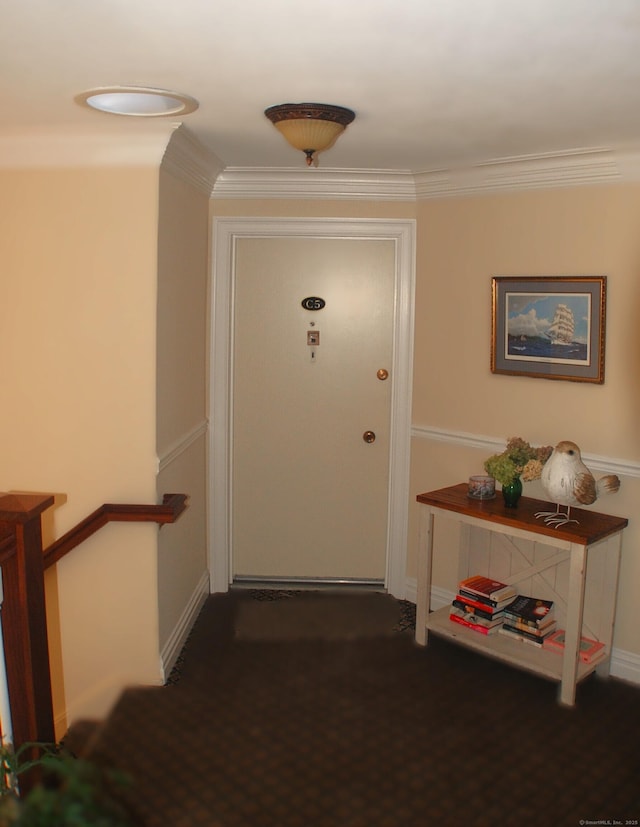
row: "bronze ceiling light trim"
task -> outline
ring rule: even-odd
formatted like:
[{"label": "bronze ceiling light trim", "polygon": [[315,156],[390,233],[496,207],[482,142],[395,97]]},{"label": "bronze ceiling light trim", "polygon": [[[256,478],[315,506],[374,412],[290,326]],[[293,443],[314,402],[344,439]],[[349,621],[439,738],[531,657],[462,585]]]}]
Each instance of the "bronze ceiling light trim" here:
[{"label": "bronze ceiling light trim", "polygon": [[303,152],[306,156],[307,166],[317,162],[316,154],[330,148],[345,129],[355,118],[355,113],[351,110],[340,106],[317,103],[286,103],[267,108],[264,113],[285,138],[292,147]]}]

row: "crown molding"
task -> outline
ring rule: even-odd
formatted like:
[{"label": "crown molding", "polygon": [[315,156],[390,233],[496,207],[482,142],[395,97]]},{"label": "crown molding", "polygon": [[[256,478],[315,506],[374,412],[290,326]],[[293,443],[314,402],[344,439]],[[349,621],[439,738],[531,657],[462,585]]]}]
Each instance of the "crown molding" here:
[{"label": "crown molding", "polygon": [[493,159],[464,167],[421,171],[371,169],[227,167],[181,123],[167,120],[101,126],[100,130],[74,127],[16,133],[0,133],[0,168],[31,168],[102,166],[161,166],[166,172],[186,181],[213,199],[251,199],[370,200],[412,202],[450,197],[588,185],[640,182],[640,148],[581,148],[559,152]]},{"label": "crown molding", "polygon": [[251,198],[365,200],[414,201],[501,192],[632,182],[640,180],[640,149],[581,148],[560,152],[495,159],[460,168],[413,172],[406,170],[362,170],[228,167],[217,178],[213,191],[213,198],[247,199]]},{"label": "crown molding", "polygon": [[365,200],[416,201],[415,179],[410,171],[309,168],[269,168],[227,167],[217,178],[213,191],[213,198],[305,199],[320,200]]},{"label": "crown molding", "polygon": [[607,148],[582,148],[562,152],[512,157],[487,161],[464,168],[420,172],[416,174],[416,191],[418,200],[425,199],[511,191],[619,183],[640,180],[640,150],[619,151]]},{"label": "crown molding", "polygon": [[223,164],[214,153],[202,144],[183,124],[173,134],[166,148],[162,162],[162,170],[191,185],[211,198],[216,180],[223,169]]},{"label": "crown molding", "polygon": [[0,134],[0,168],[40,168],[101,166],[159,166],[173,132],[180,124],[167,121],[149,123],[128,124],[127,127],[92,129],[71,127],[62,129]]}]

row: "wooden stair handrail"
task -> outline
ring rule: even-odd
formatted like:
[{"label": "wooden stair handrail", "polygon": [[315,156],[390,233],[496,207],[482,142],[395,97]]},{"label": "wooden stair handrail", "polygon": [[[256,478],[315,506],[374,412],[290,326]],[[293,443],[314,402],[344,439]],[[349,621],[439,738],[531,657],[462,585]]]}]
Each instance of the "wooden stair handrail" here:
[{"label": "wooden stair handrail", "polygon": [[113,521],[124,522],[154,522],[160,524],[174,523],[187,507],[187,495],[181,494],[166,494],[163,498],[163,503],[158,505],[116,504],[104,504],[70,530],[51,545],[44,552],[44,565],[45,569],[56,563],[70,551],[79,545],[108,523]]},{"label": "wooden stair handrail", "polygon": [[[55,737],[45,602],[44,571],[110,521],[174,523],[187,507],[187,494],[166,494],[161,505],[134,505],[104,504],[44,551],[42,541],[41,514],[55,503],[52,495],[0,493],[0,560],[4,593],[2,608],[2,629],[4,640],[5,662],[14,748],[30,742],[53,742]],[[35,773],[29,770],[20,776],[21,794],[26,793],[35,781]]]}]

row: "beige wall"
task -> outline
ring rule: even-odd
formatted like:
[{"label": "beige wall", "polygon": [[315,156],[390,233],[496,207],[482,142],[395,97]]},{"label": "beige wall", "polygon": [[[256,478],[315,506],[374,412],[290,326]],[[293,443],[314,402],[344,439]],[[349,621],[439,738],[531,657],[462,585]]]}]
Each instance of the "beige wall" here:
[{"label": "beige wall", "polygon": [[[436,428],[454,433],[453,442],[441,442],[416,436],[413,440],[408,571],[409,580],[416,578],[417,516],[416,494],[465,480],[470,474],[481,472],[487,452],[466,447],[454,434],[461,433],[501,440],[516,435],[538,444],[552,444],[566,437],[577,442],[585,453],[637,464],[640,459],[640,431],[637,426],[640,407],[640,328],[636,321],[640,304],[640,231],[640,186],[624,185],[539,191],[422,201],[417,204],[393,202],[213,200],[213,216],[303,216],[417,218],[416,320],[413,419],[415,428]],[[608,275],[608,301],[606,348],[606,383],[601,386],[569,382],[493,375],[490,370],[491,280],[494,275]],[[640,542],[640,527],[635,525],[635,513],[640,497],[640,478],[625,476],[621,493],[597,503],[598,510],[631,518],[624,539],[615,648],[640,656],[640,617],[636,596],[640,580],[640,559],[635,551]],[[443,527],[438,534],[434,586],[453,591],[456,578],[455,555],[449,551],[458,542],[454,526]],[[524,493],[544,499],[539,483],[528,484]]]},{"label": "beige wall", "polygon": [[[62,561],[47,579],[58,730],[79,715],[103,715],[125,684],[160,682],[159,650],[167,645],[203,572],[205,447],[200,431],[206,406],[206,274],[206,215],[418,218],[414,425],[500,438],[518,434],[535,443],[572,438],[588,453],[638,464],[640,449],[638,428],[639,293],[640,235],[637,230],[640,187],[597,187],[421,202],[265,201],[239,200],[211,201],[151,166],[0,171],[0,245],[3,254],[0,338],[4,355],[0,489],[57,492],[58,504],[45,519],[45,541],[59,536],[103,502],[151,502],[170,489],[191,494],[190,515],[159,533],[154,525],[111,524]],[[492,375],[489,370],[490,276],[534,274],[605,274],[609,277],[606,384],[599,386]],[[598,509],[631,518],[624,540],[616,647],[640,656],[640,616],[635,597],[640,579],[639,528],[634,524],[640,481],[628,475],[619,494],[598,503]],[[462,480],[481,469],[485,454],[461,445],[414,438],[412,450],[412,494]],[[455,574],[445,555],[436,570],[436,586],[454,588]],[[412,501],[408,577],[415,577],[415,506]]]},{"label": "beige wall", "polygon": [[[640,327],[636,321],[640,304],[640,231],[640,186],[623,185],[533,192],[422,202],[418,208],[418,241],[413,425],[502,439],[518,435],[536,444],[554,444],[562,438],[576,441],[584,453],[637,464],[640,459]],[[490,370],[491,277],[495,275],[608,275],[605,385],[494,375]],[[640,582],[640,526],[635,523],[640,494],[640,479],[631,475],[622,479],[621,493],[598,501],[596,510],[628,517],[631,523],[624,536],[615,647],[640,656],[640,612],[636,595]],[[481,473],[485,452],[416,437],[412,453],[412,495],[462,481],[473,473]],[[452,590],[456,587],[451,554],[443,554],[435,585]],[[409,575],[415,577],[416,506],[413,502]],[[538,483],[525,485],[525,494],[545,499]]]},{"label": "beige wall", "polygon": [[215,199],[211,203],[211,212],[213,217],[293,217],[362,218],[403,219],[414,218],[416,214],[416,205],[405,201],[389,202],[325,200],[310,201],[291,199]]},{"label": "beige wall", "polygon": [[[55,492],[60,504],[45,517],[45,544],[66,531],[104,502],[156,502],[155,373],[158,168],[127,167],[0,170],[0,248],[2,252],[2,301],[0,305],[0,338],[3,356],[2,380],[0,489]],[[157,655],[156,526],[111,524],[65,558],[47,578],[57,726],[62,733],[69,717],[104,713],[123,685],[134,682],[159,682]]]},{"label": "beige wall", "polygon": [[209,199],[207,195],[161,169],[159,224],[157,368],[157,451],[160,463],[158,479],[158,496],[174,492],[189,494],[189,507],[176,524],[160,532],[158,551],[158,607],[160,648],[167,672],[179,652],[180,638],[173,634],[190,619],[188,606],[201,600],[205,585],[208,593],[206,530],[207,365]]}]

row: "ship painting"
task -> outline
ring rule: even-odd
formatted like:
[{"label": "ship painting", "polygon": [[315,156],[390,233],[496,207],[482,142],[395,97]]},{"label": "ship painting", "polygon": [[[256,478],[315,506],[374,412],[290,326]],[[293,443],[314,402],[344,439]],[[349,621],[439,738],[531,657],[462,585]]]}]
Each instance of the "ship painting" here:
[{"label": "ship painting", "polygon": [[604,360],[603,344],[604,310],[606,277],[517,277],[494,277],[493,286],[491,367],[493,372],[602,383]]},{"label": "ship painting", "polygon": [[510,360],[578,365],[589,364],[590,355],[589,348],[590,335],[589,330],[590,307],[588,297],[568,295],[555,295],[515,294],[512,301],[506,302],[508,315],[506,326],[505,359]]},{"label": "ship painting", "polygon": [[573,313],[567,305],[563,304],[558,304],[551,324],[545,333],[553,345],[561,345],[566,346],[571,345],[574,341],[575,326]]}]

